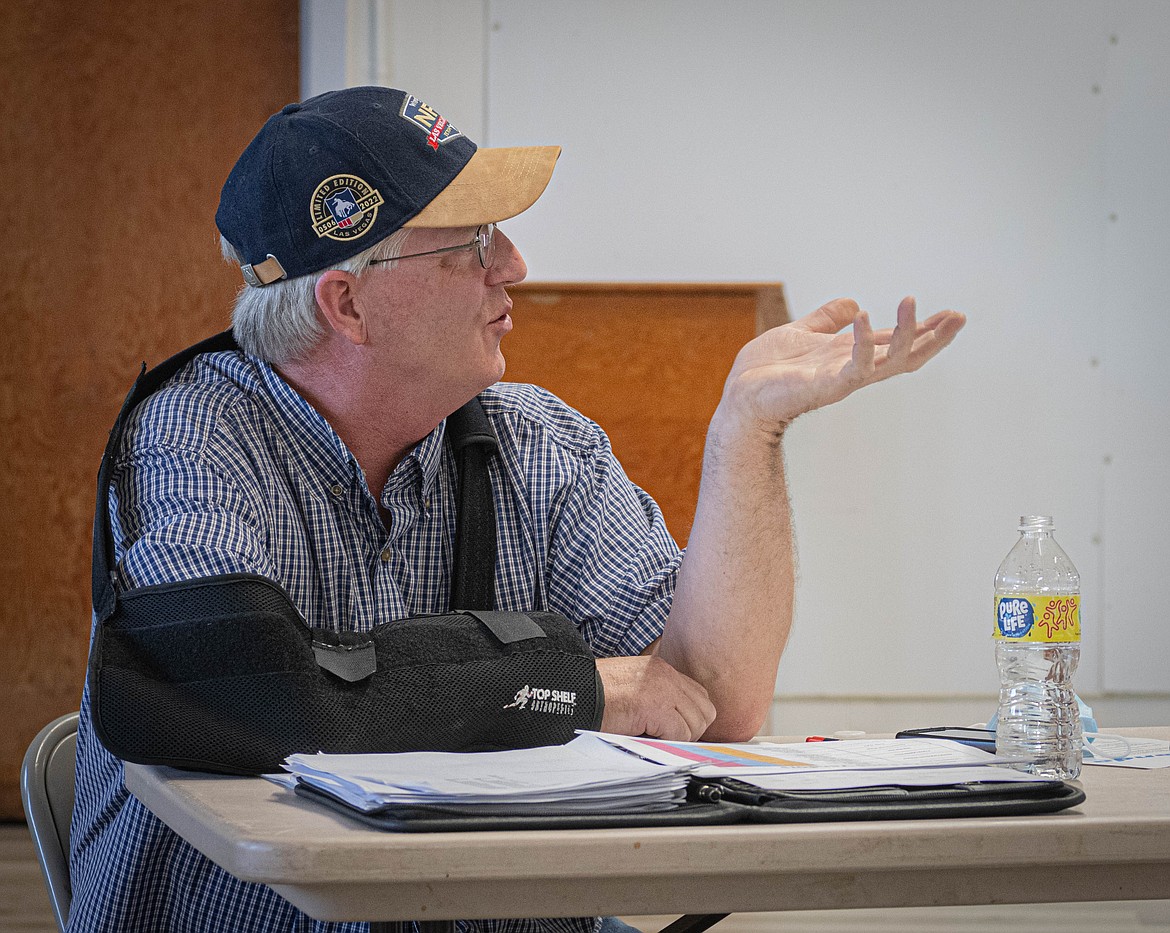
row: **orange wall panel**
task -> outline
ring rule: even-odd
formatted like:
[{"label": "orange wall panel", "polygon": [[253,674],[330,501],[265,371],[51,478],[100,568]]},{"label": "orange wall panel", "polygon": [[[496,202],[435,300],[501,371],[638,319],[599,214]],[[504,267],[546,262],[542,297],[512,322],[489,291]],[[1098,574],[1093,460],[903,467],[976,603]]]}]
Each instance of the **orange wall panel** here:
[{"label": "orange wall panel", "polygon": [[540,384],[603,426],[628,476],[656,499],[676,540],[686,543],[694,515],[707,424],[719,401],[723,383],[738,350],[762,328],[787,321],[782,285],[732,284],[530,283],[512,289],[514,329],[502,344],[507,361],[506,380]]},{"label": "orange wall panel", "polygon": [[6,647],[0,654],[0,819],[22,818],[17,774],[27,744],[44,723],[79,704],[90,632],[90,548],[96,472],[107,432],[143,360],[156,364],[172,352],[226,326],[240,275],[220,260],[214,216],[221,185],[235,159],[268,115],[299,95],[297,6],[273,0],[161,4],[132,0],[8,0],[0,6],[0,73],[4,90],[0,157],[11,209],[1,247],[5,270],[0,289],[7,330],[0,348],[0,575],[4,588],[0,619]]}]

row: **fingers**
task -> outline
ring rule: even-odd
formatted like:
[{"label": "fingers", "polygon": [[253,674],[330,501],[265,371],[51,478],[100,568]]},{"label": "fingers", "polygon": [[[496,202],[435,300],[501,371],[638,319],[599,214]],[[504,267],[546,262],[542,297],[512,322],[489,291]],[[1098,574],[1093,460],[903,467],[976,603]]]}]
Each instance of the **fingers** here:
[{"label": "fingers", "polygon": [[[678,698],[681,702],[675,702],[674,712],[685,727],[685,734],[691,738],[682,740],[697,740],[704,734],[716,717],[717,712],[714,705],[710,700],[707,690],[695,680],[674,670],[680,681],[682,692]],[[667,738],[668,734],[648,730],[648,734],[656,735],[662,738]]]},{"label": "fingers", "polygon": [[834,334],[854,322],[859,310],[857,302],[851,299],[835,299],[793,323],[798,327],[811,332],[830,334]]},{"label": "fingers", "polygon": [[703,685],[678,671],[660,658],[641,656],[597,660],[597,667],[606,694],[601,731],[633,735],[650,735],[671,740],[692,741],[703,735],[714,720],[716,711]]},{"label": "fingers", "polygon": [[951,342],[966,322],[965,316],[955,311],[938,312],[922,322],[916,321],[916,301],[911,295],[901,301],[897,313],[898,323],[894,329],[884,329],[875,333],[874,338],[877,348],[875,367],[877,379],[883,379],[898,373],[915,371],[936,355]]},{"label": "fingers", "polygon": [[[903,329],[906,335],[920,335],[926,331],[937,330],[940,325],[955,326],[956,333],[965,321],[965,316],[958,312],[949,310],[936,313],[922,322],[916,322],[916,297],[907,295],[899,304],[897,311],[898,326],[893,329],[884,329],[875,332],[875,343],[880,346],[889,344],[899,329]],[[857,315],[862,312],[857,302],[851,299],[835,299],[789,325],[813,332],[834,334],[856,321]]]},{"label": "fingers", "polygon": [[867,378],[873,373],[875,366],[875,341],[874,334],[868,313],[859,310],[853,321],[854,339],[851,364],[855,372],[855,378],[862,380]]},{"label": "fingers", "polygon": [[915,341],[908,366],[909,370],[918,369],[951,343],[966,322],[965,316],[958,312],[946,311],[933,316],[927,322],[928,327]]},{"label": "fingers", "polygon": [[[917,341],[925,334],[938,331],[939,327],[952,321],[957,317],[960,322],[954,333],[965,323],[965,317],[957,312],[941,312],[924,321],[916,323],[914,340]],[[879,347],[888,347],[891,342],[896,329],[882,329],[875,332],[875,344]],[[953,332],[950,336],[954,336]]]},{"label": "fingers", "polygon": [[909,358],[917,335],[916,314],[916,301],[914,297],[908,296],[901,301],[897,310],[897,325],[892,335],[888,346],[887,357],[891,363],[897,365],[902,363]]}]

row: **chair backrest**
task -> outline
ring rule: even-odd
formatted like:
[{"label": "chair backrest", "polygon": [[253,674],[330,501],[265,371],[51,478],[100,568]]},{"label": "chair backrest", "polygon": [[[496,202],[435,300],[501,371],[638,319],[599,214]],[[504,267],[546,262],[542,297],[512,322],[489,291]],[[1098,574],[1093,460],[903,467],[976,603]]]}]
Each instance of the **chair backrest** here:
[{"label": "chair backrest", "polygon": [[71,887],[69,873],[70,827],[75,795],[75,771],[77,731],[79,714],[73,711],[55,720],[42,729],[31,743],[23,761],[21,772],[21,788],[24,810],[49,892],[51,903],[59,929],[64,933],[71,900]]}]

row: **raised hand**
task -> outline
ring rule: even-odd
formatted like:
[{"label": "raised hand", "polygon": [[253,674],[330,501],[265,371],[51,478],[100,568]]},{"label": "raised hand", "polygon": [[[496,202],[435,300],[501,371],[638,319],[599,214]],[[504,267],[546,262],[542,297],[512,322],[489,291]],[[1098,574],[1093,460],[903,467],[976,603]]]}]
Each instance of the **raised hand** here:
[{"label": "raised hand", "polygon": [[[950,343],[966,321],[963,314],[945,310],[917,323],[915,298],[907,297],[899,303],[896,328],[874,332],[867,313],[850,299],[835,299],[796,322],[766,331],[744,346],[738,355],[725,386],[724,399],[744,422],[767,431],[778,431],[800,414],[834,403],[862,387],[898,374],[917,370]],[[841,332],[852,323],[852,332]]]}]

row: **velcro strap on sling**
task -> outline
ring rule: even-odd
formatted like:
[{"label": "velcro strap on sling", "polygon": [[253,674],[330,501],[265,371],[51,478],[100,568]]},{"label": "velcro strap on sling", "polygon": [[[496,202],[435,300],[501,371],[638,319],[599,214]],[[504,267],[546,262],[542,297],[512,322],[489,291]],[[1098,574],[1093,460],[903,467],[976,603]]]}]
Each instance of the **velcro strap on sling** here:
[{"label": "velcro strap on sling", "polygon": [[[312,628],[312,648],[317,664],[326,671],[350,683],[362,681],[376,672],[377,667],[375,643],[369,634],[353,632],[336,632],[319,628]],[[479,610],[458,610],[477,619],[504,646],[535,638],[547,639],[545,631],[526,613]]]},{"label": "velcro strap on sling", "polygon": [[375,644],[369,635],[353,632],[336,632],[314,627],[312,631],[312,650],[319,667],[348,682],[359,682],[371,676],[377,669]]},{"label": "velcro strap on sling", "polygon": [[543,629],[527,614],[518,612],[485,611],[479,610],[459,610],[476,618],[503,644],[510,644],[527,639],[547,637]]}]

